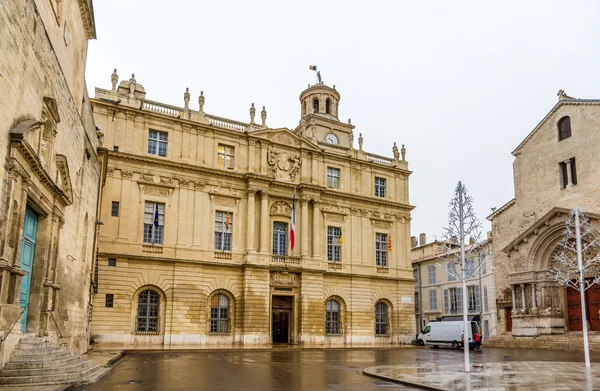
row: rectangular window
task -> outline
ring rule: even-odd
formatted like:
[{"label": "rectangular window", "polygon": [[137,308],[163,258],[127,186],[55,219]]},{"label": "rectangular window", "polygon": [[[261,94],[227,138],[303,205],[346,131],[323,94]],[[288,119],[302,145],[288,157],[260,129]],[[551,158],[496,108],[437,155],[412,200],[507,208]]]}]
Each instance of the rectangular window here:
[{"label": "rectangular window", "polygon": [[375,196],[380,197],[385,197],[386,195],[386,179],[384,178],[376,177],[375,180]]},{"label": "rectangular window", "polygon": [[457,278],[456,273],[456,265],[454,262],[450,261],[451,262],[447,262],[448,278],[448,282],[456,281]]},{"label": "rectangular window", "polygon": [[147,244],[163,244],[165,204],[147,201],[145,202],[144,217],[144,231],[143,242]]},{"label": "rectangular window", "polygon": [[108,266],[111,267],[116,267],[116,264],[117,262],[115,258],[109,258],[108,261]]},{"label": "rectangular window", "polygon": [[328,253],[328,262],[341,262],[341,239],[342,233],[341,228],[337,227],[328,227],[327,235]]},{"label": "rectangular window", "polygon": [[381,267],[387,267],[388,256],[387,251],[388,253],[388,235],[383,233],[376,233],[376,266]]},{"label": "rectangular window", "polygon": [[419,279],[418,269],[413,269],[413,277],[416,283],[417,281],[418,283]]},{"label": "rectangular window", "polygon": [[283,222],[273,222],[273,255],[278,255],[287,256],[287,249],[288,245],[287,238],[287,230],[288,224]]},{"label": "rectangular window", "polygon": [[470,259],[465,261],[465,277],[466,279],[470,279],[475,277],[475,261],[474,259]]},{"label": "rectangular window", "polygon": [[169,133],[160,131],[150,130],[148,140],[148,153],[151,154],[160,156],[165,157],[167,156],[168,134]]},{"label": "rectangular window", "polygon": [[429,265],[428,268],[428,284],[435,284],[436,282],[436,266],[434,265]]},{"label": "rectangular window", "polygon": [[327,187],[330,188],[339,188],[340,186],[340,169],[336,168],[328,167],[327,170]]},{"label": "rectangular window", "polygon": [[437,291],[435,290],[430,290],[429,293],[429,309],[432,310],[437,310]]},{"label": "rectangular window", "polygon": [[570,159],[571,177],[571,181],[572,185],[577,185],[577,179],[576,166],[576,162],[575,157],[574,157]]},{"label": "rectangular window", "polygon": [[480,295],[479,286],[470,286],[468,287],[467,288],[468,292],[467,299],[468,311],[471,312],[476,312],[476,313],[480,312]]},{"label": "rectangular window", "polygon": [[114,294],[106,294],[105,299],[105,307],[108,308],[113,308],[114,298]]},{"label": "rectangular window", "polygon": [[215,214],[215,250],[220,251],[231,251],[232,239],[232,231],[233,217],[230,212],[217,211]]},{"label": "rectangular window", "polygon": [[113,146],[113,151],[118,152],[119,150],[119,146]]},{"label": "rectangular window", "polygon": [[234,147],[222,144],[218,144],[218,167],[230,169],[234,169],[234,160],[235,156]]},{"label": "rectangular window", "polygon": [[458,314],[462,312],[462,288],[450,288],[444,290],[444,312],[447,314]]},{"label": "rectangular window", "polygon": [[487,312],[489,311],[488,301],[488,297],[487,286],[484,286],[483,295],[484,293],[484,311]]},{"label": "rectangular window", "polygon": [[112,204],[111,212],[111,216],[116,217],[120,216],[119,215],[119,202],[113,201]]},{"label": "rectangular window", "polygon": [[480,257],[481,274],[484,275],[487,273],[487,257]]},{"label": "rectangular window", "polygon": [[561,177],[561,189],[565,189],[568,185],[568,174],[567,163],[565,162],[560,162],[559,165]]}]

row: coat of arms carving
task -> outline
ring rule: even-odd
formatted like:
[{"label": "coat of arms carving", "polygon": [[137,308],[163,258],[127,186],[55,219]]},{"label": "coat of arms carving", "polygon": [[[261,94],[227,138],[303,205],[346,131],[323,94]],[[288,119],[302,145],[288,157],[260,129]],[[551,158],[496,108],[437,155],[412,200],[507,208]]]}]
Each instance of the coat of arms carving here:
[{"label": "coat of arms carving", "polygon": [[268,152],[267,158],[268,168],[274,177],[287,180],[294,181],[299,171],[301,164],[301,158],[299,154],[293,155],[284,151],[276,151],[271,148]]}]

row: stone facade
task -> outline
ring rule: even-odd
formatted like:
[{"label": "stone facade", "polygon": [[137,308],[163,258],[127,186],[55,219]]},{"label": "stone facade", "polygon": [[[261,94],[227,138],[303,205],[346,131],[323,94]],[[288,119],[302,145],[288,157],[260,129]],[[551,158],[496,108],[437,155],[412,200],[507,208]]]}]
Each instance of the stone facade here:
[{"label": "stone facade", "polygon": [[93,265],[95,222],[100,173],[100,158],[97,151],[98,139],[86,90],[84,76],[88,40],[96,37],[91,0],[26,0],[18,2],[0,2],[0,140],[0,326],[3,342],[0,354],[0,366],[7,360],[23,331],[47,337],[77,353],[87,351],[90,290]]},{"label": "stone facade", "polygon": [[[448,267],[449,262],[456,263],[457,259],[456,253],[460,248],[457,243],[437,241],[426,243],[426,234],[420,234],[420,241],[417,246],[416,238],[412,238],[411,256],[415,279],[415,316],[417,324],[417,330],[422,330],[428,322],[444,319],[462,320],[462,306],[467,304],[469,317],[480,322],[483,337],[488,338],[497,335],[497,314],[495,302],[495,292],[494,263],[491,249],[492,245],[491,237],[483,244],[480,252],[474,250],[469,257],[474,268],[479,267],[474,276],[467,283],[467,294],[462,294],[462,282],[454,275],[461,275],[461,265],[457,263],[454,274],[437,265],[442,264]],[[454,249],[449,253],[448,248]]]},{"label": "stone facade", "polygon": [[[184,108],[146,100],[144,88],[133,77],[120,82],[115,69],[111,90],[97,88],[92,102],[96,123],[102,128],[109,157],[102,197],[99,243],[98,293],[94,299],[92,338],[96,343],[117,343],[137,347],[157,345],[162,347],[231,345],[258,346],[278,342],[314,346],[386,346],[410,342],[414,335],[413,284],[409,248],[411,206],[408,199],[408,166],[403,148],[392,147],[393,159],[363,152],[363,136],[358,138],[359,149],[354,149],[354,125],[338,121],[339,92],[323,84],[312,85],[300,94],[300,124],[294,129],[267,127],[267,110],[249,107],[250,122],[233,121],[204,112],[207,98],[202,91],[198,98],[199,110],[191,110],[189,89],[184,94]],[[295,247],[291,249],[292,208],[295,212]]]},{"label": "stone facade", "polygon": [[[600,182],[599,157],[597,150],[600,145],[600,135],[597,130],[600,125],[600,100],[577,99],[567,96],[562,89],[559,93],[559,101],[514,151],[515,160],[513,165],[515,197],[487,218],[492,222],[494,239],[493,246],[496,265],[496,282],[500,332],[512,332],[512,336],[535,336],[549,334],[562,334],[571,327],[575,327],[568,315],[567,291],[548,279],[551,257],[558,245],[563,233],[565,221],[571,209],[576,205],[597,225],[600,202],[598,198],[598,186]],[[581,306],[577,297],[571,304]],[[594,320],[599,316],[595,309]]]}]

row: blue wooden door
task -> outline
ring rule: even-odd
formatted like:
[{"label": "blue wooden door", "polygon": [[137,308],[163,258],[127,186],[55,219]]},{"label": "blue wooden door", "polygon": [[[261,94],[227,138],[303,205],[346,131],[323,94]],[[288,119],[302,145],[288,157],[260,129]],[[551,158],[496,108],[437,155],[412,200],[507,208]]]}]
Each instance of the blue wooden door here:
[{"label": "blue wooden door", "polygon": [[27,332],[27,320],[31,277],[34,254],[37,225],[38,215],[27,206],[24,221],[24,230],[21,250],[20,263],[20,267],[26,274],[22,277],[19,303],[22,310],[24,309],[21,319],[21,332]]}]

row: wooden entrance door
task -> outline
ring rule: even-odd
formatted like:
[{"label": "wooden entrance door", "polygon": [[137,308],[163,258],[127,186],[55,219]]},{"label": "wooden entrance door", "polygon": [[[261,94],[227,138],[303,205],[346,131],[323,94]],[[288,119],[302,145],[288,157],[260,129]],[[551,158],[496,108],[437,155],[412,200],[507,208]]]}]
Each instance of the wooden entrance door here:
[{"label": "wooden entrance door", "polygon": [[21,283],[21,287],[19,300],[19,304],[23,312],[21,316],[21,332],[27,332],[27,324],[29,297],[31,282],[32,265],[33,265],[38,216],[33,210],[28,207],[27,206],[25,214],[22,245],[21,248],[20,267],[26,274],[22,276]]},{"label": "wooden entrance door", "polygon": [[505,308],[506,327],[506,331],[508,332],[512,332],[512,307],[508,307],[510,308]]},{"label": "wooden entrance door", "polygon": [[587,318],[590,323],[590,329],[594,331],[600,330],[600,286],[597,284],[593,284],[586,292],[586,300]]},{"label": "wooden entrance door", "polygon": [[292,296],[273,296],[272,301],[272,328],[271,330],[273,343],[292,343]]},{"label": "wooden entrance door", "polygon": [[581,310],[581,305],[580,292],[568,286],[567,291],[567,304],[568,326],[569,331],[583,331],[582,321]]}]

